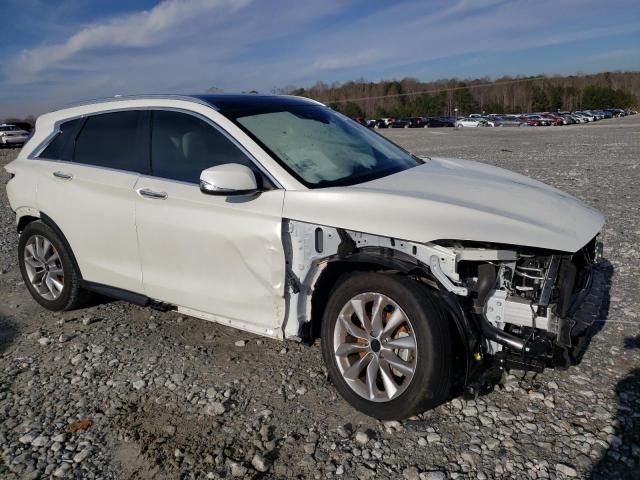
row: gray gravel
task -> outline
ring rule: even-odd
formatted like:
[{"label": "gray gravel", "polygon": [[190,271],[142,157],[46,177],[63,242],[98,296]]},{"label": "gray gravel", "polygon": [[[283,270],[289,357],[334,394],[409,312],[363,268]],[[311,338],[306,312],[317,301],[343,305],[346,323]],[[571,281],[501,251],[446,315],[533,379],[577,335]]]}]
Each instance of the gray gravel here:
[{"label": "gray gravel", "polygon": [[[27,294],[17,267],[14,219],[3,190],[0,194],[0,478],[284,478],[389,478],[393,479],[500,478],[640,478],[640,313],[638,296],[640,176],[640,120],[640,116],[575,127],[405,130],[382,131],[415,153],[476,159],[518,171],[566,190],[603,211],[607,217],[604,239],[606,256],[612,266],[609,312],[579,365],[564,371],[548,370],[536,376],[513,372],[496,391],[473,400],[455,399],[430,412],[403,422],[378,422],[357,413],[345,403],[327,381],[318,346],[309,347],[265,339],[173,313],[161,313],[119,302],[105,302],[81,311],[54,314],[42,310]],[[15,157],[16,151],[0,150],[0,167]],[[2,171],[0,185],[9,177]]]}]

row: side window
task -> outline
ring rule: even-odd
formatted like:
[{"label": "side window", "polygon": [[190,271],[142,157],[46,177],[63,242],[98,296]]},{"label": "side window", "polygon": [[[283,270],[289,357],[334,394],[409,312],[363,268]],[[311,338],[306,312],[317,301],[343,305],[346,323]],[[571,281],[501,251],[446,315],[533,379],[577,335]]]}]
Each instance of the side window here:
[{"label": "side window", "polygon": [[139,131],[142,127],[143,114],[138,110],[98,114],[88,117],[76,141],[73,161],[79,163],[144,173],[148,170],[146,156],[139,144]]},{"label": "side window", "polygon": [[80,119],[75,119],[63,123],[60,125],[58,133],[38,157],[39,158],[55,160],[67,160],[67,147],[75,131]]},{"label": "side window", "polygon": [[152,169],[153,175],[169,179],[198,183],[201,171],[216,165],[235,163],[245,165],[256,172],[256,167],[250,159],[231,141],[214,127],[195,116],[184,113],[158,110],[152,112],[152,130],[151,147]]}]

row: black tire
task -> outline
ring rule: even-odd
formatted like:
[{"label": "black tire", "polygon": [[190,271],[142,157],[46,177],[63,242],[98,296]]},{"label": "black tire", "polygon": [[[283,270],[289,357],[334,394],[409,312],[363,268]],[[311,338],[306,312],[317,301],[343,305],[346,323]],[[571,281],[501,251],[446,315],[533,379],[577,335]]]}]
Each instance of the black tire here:
[{"label": "black tire", "polygon": [[[323,316],[321,332],[321,349],[331,380],[343,398],[358,410],[369,416],[382,420],[399,419],[407,418],[439,405],[447,400],[452,384],[453,352],[451,333],[444,314],[437,301],[433,300],[429,290],[418,282],[402,276],[367,272],[358,272],[343,277],[338,283],[331,294]],[[341,373],[334,354],[334,329],[343,306],[357,295],[370,292],[380,293],[392,299],[404,312],[411,322],[418,352],[413,377],[404,391],[396,397],[384,402],[371,401],[359,395],[347,383]]]},{"label": "black tire", "polygon": [[[83,306],[91,299],[91,294],[81,287],[81,276],[70,251],[60,237],[56,234],[54,230],[41,221],[37,220],[28,224],[21,233],[18,246],[18,261],[24,282],[35,301],[48,310],[59,311],[72,310]],[[64,276],[63,288],[58,297],[52,300],[44,298],[34,287],[28,277],[25,264],[25,247],[30,238],[34,235],[38,235],[47,239],[56,248]]]}]

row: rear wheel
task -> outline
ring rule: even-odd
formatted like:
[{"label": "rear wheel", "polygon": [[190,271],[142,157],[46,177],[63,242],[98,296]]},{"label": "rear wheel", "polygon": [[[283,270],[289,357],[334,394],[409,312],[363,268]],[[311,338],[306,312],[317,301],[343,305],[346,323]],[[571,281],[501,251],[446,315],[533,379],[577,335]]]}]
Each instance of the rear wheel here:
[{"label": "rear wheel", "polygon": [[20,268],[25,283],[34,300],[47,309],[55,311],[68,310],[80,307],[90,298],[90,294],[80,287],[80,274],[72,259],[71,253],[57,234],[48,226],[40,221],[34,221],[26,226],[21,234],[18,247]]},{"label": "rear wheel", "polygon": [[451,387],[452,365],[452,347],[449,329],[438,303],[430,299],[429,291],[419,283],[404,277],[374,273],[357,273],[349,276],[335,288],[326,307],[322,327],[322,351],[331,379],[342,396],[357,409],[370,416],[380,419],[399,419],[408,417],[434,407],[446,400]]}]

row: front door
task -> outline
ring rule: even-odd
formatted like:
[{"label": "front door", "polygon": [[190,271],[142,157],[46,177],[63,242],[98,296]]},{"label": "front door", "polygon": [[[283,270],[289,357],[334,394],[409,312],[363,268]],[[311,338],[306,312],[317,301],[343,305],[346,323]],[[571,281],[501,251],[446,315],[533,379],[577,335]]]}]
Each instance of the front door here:
[{"label": "front door", "polygon": [[285,314],[284,299],[285,257],[281,238],[282,212],[284,190],[272,188],[257,194],[238,196],[213,196],[202,193],[199,188],[199,177],[202,170],[219,164],[241,163],[256,171],[260,182],[265,181],[255,164],[238,145],[206,119],[185,112],[154,110],[151,114],[151,176],[141,176],[136,186],[136,219],[145,293],[151,298],[183,307],[187,312],[247,330],[271,336],[279,336]]}]

